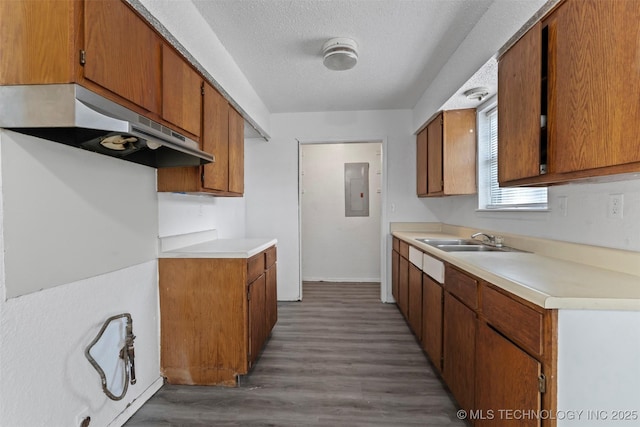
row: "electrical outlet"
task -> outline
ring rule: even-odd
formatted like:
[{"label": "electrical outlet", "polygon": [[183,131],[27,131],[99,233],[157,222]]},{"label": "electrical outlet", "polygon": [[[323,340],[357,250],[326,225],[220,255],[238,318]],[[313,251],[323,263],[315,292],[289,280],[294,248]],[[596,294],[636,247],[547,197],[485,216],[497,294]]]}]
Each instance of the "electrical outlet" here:
[{"label": "electrical outlet", "polygon": [[568,197],[566,196],[561,196],[559,197],[558,198],[558,210],[561,216],[565,217],[567,216],[568,204]]},{"label": "electrical outlet", "polygon": [[614,219],[622,219],[623,215],[624,201],[623,194],[609,194],[608,211],[608,217]]}]

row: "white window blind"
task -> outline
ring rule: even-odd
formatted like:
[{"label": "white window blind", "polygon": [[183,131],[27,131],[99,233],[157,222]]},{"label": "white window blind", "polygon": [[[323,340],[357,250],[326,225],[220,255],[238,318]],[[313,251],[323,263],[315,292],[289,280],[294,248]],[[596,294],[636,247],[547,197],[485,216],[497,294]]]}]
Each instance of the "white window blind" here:
[{"label": "white window blind", "polygon": [[535,209],[547,209],[547,188],[535,188],[523,187],[501,188],[498,183],[498,121],[497,108],[495,107],[485,113],[486,117],[487,132],[485,135],[487,147],[484,151],[485,157],[482,161],[482,167],[487,167],[489,172],[485,175],[489,181],[484,184],[485,191],[489,193],[486,198],[486,205],[480,208],[491,209],[526,208]]}]

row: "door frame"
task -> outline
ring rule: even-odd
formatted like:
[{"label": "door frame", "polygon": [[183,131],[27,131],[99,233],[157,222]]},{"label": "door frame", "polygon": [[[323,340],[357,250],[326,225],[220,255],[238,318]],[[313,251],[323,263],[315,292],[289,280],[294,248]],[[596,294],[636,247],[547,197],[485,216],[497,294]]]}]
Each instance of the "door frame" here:
[{"label": "door frame", "polygon": [[302,179],[302,152],[301,145],[306,144],[338,144],[361,143],[381,143],[381,180],[380,245],[380,295],[381,301],[385,303],[394,301],[391,295],[390,270],[390,258],[386,257],[389,243],[387,237],[389,226],[387,218],[387,155],[387,137],[372,136],[374,137],[337,138],[324,138],[320,139],[312,138],[296,138],[298,145],[298,260],[299,282],[298,286],[299,300],[303,299],[302,280],[302,207],[301,203]]}]

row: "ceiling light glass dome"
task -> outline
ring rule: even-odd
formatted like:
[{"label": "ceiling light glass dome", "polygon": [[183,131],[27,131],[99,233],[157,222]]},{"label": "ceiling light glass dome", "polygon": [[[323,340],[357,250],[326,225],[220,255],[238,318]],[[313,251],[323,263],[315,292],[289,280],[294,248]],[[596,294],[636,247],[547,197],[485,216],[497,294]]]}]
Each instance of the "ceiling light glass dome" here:
[{"label": "ceiling light glass dome", "polygon": [[354,40],[347,38],[334,38],[327,41],[322,48],[324,57],[323,64],[329,69],[339,71],[349,70],[357,64],[358,59],[357,44]]}]

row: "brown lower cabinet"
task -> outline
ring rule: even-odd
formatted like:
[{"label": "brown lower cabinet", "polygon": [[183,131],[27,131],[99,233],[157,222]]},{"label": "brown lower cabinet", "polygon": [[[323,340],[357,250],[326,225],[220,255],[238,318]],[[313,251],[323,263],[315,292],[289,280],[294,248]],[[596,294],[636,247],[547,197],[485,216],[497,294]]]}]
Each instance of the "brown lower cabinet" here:
[{"label": "brown lower cabinet", "polygon": [[422,341],[422,301],[423,297],[422,278],[423,275],[422,270],[410,262],[409,265],[409,281],[408,304],[408,319],[409,325],[418,340]]},{"label": "brown lower cabinet", "polygon": [[391,294],[396,301],[398,301],[398,274],[400,271],[400,239],[394,236],[393,241],[393,248],[391,252]]},{"label": "brown lower cabinet", "polygon": [[267,335],[271,331],[277,322],[277,265],[274,258],[273,264],[265,271],[266,287],[265,304],[267,328]]},{"label": "brown lower cabinet", "polygon": [[248,259],[235,258],[163,258],[159,260],[160,311],[161,323],[161,374],[172,384],[207,385],[236,385],[238,375],[247,374],[257,359],[277,319],[276,270],[276,247],[272,246]]},{"label": "brown lower cabinet", "polygon": [[266,276],[264,273],[248,285],[248,312],[249,338],[249,367],[253,366],[267,338],[268,333],[267,329],[265,303],[266,305]]},{"label": "brown lower cabinet", "polygon": [[397,300],[398,308],[405,318],[408,318],[408,309],[409,287],[409,260],[401,255],[399,258],[398,287],[398,296]]},{"label": "brown lower cabinet", "polygon": [[[544,309],[445,262],[445,276],[443,286],[425,273],[418,275],[419,269],[408,260],[408,248],[402,249],[407,242],[393,245],[401,249],[394,252],[393,288],[397,290],[398,307],[457,402],[459,407],[467,411],[469,424],[475,427],[512,426],[556,427],[556,418],[547,415],[556,413],[557,405],[556,373],[557,369],[557,310]],[[419,317],[420,328],[414,325]],[[419,282],[421,291],[414,290]]]},{"label": "brown lower cabinet", "polygon": [[443,317],[443,290],[441,285],[426,274],[423,274],[422,313],[422,347],[438,371],[442,372],[442,339]]},{"label": "brown lower cabinet", "polygon": [[477,391],[475,398],[475,408],[478,415],[474,423],[475,427],[497,427],[511,425],[521,427],[536,427],[540,425],[540,421],[534,417],[515,416],[525,412],[516,412],[523,410],[530,410],[532,414],[541,408],[541,395],[538,382],[542,371],[541,363],[519,348],[485,322],[478,322],[476,348],[476,362],[475,387]]},{"label": "brown lower cabinet", "polygon": [[392,295],[395,301],[398,302],[398,284],[399,280],[398,276],[399,272],[399,260],[400,256],[398,251],[394,249],[392,252]]},{"label": "brown lower cabinet", "polygon": [[475,396],[475,377],[476,313],[449,293],[445,291],[444,298],[443,345],[443,377],[454,397],[462,409],[468,411],[474,408]]}]

